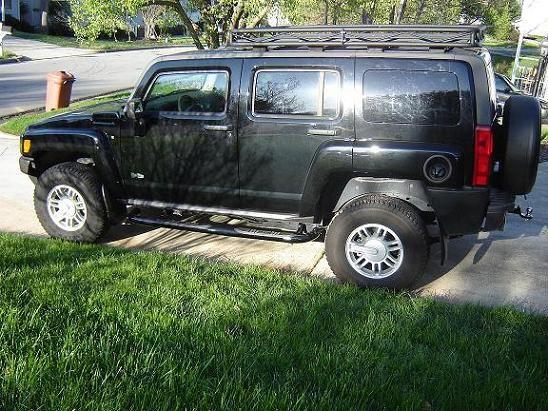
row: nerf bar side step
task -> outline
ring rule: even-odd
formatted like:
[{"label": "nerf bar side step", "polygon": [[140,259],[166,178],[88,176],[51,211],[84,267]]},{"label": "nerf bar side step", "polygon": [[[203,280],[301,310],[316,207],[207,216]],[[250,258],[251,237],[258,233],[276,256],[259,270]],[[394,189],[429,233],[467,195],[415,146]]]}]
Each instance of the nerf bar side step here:
[{"label": "nerf bar side step", "polygon": [[214,223],[210,224],[192,223],[139,216],[131,216],[127,219],[134,223],[176,229],[235,237],[294,243],[304,243],[318,238],[321,233],[316,230],[309,233],[303,232],[296,232],[280,231],[247,227],[243,226],[236,226],[225,224],[218,224]]}]

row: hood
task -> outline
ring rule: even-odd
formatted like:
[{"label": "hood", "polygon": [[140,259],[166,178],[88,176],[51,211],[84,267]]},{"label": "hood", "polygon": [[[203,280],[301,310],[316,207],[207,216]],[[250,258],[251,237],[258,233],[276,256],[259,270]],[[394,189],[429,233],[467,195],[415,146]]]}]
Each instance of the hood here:
[{"label": "hood", "polygon": [[113,101],[101,103],[76,110],[59,114],[43,120],[29,126],[28,130],[51,128],[88,128],[93,126],[93,121],[94,115],[103,114],[107,114],[122,113],[126,100],[127,99],[121,99]]}]

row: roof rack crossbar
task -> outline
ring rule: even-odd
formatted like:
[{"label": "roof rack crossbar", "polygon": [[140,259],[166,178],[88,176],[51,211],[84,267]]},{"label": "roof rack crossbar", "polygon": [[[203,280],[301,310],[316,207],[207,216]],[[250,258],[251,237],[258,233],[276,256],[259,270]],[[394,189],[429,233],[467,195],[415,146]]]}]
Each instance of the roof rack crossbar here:
[{"label": "roof rack crossbar", "polygon": [[258,47],[262,48],[277,47],[301,47],[305,46],[316,47],[425,47],[433,48],[480,47],[486,26],[469,25],[434,26],[428,25],[355,25],[353,26],[305,26],[241,29],[235,30],[231,33],[228,47]]}]

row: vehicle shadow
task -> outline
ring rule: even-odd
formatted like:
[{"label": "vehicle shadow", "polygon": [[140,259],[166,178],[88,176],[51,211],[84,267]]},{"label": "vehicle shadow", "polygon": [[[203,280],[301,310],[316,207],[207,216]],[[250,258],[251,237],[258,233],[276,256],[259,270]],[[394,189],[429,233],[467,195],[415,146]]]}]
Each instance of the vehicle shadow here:
[{"label": "vehicle shadow", "polygon": [[142,225],[123,223],[124,224],[117,225],[111,228],[105,236],[99,242],[103,244],[121,241],[129,239],[147,233],[156,229],[156,227],[147,227]]},{"label": "vehicle shadow", "polygon": [[413,288],[419,288],[425,286],[442,277],[448,273],[461,263],[472,250],[478,240],[477,236],[470,235],[453,239],[449,241],[449,247],[448,258],[444,265],[441,265],[441,257],[442,255],[440,243],[436,243],[431,246],[428,262],[424,274],[417,279],[413,285]]}]

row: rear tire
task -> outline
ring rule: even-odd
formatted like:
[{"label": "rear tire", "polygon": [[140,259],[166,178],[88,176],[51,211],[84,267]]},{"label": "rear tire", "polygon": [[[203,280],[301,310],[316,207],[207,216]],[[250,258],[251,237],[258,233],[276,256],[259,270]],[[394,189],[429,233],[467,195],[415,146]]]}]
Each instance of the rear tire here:
[{"label": "rear tire", "polygon": [[354,283],[360,287],[383,287],[393,289],[402,289],[410,286],[423,271],[427,263],[429,247],[426,226],[415,209],[403,201],[382,195],[369,195],[351,203],[336,214],[327,230],[325,243],[327,260],[334,274],[341,280]]},{"label": "rear tire", "polygon": [[102,193],[101,185],[95,173],[88,166],[70,162],[56,165],[46,170],[38,179],[34,193],[34,205],[37,216],[44,230],[52,237],[78,242],[95,242],[105,234],[109,227],[107,212]]}]

